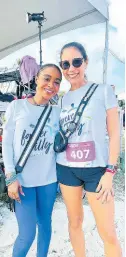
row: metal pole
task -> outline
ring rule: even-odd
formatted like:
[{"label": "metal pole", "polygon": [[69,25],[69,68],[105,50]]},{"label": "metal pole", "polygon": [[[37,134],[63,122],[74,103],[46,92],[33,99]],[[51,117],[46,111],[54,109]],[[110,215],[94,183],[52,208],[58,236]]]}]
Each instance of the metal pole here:
[{"label": "metal pole", "polygon": [[104,51],[103,64],[103,83],[105,83],[106,85],[107,81],[107,72],[108,62],[108,58],[109,44],[109,22],[107,19],[106,23],[106,27],[105,40],[105,47]]},{"label": "metal pole", "polygon": [[107,74],[108,62],[108,58],[109,44],[109,5],[107,10],[108,14],[108,17],[106,21],[106,25],[105,38],[105,47],[104,51],[103,64],[103,83],[107,83]]},{"label": "metal pole", "polygon": [[40,68],[42,65],[42,42],[41,31],[42,23],[40,22],[38,22],[39,26],[38,25],[39,29],[39,35],[40,49]]}]

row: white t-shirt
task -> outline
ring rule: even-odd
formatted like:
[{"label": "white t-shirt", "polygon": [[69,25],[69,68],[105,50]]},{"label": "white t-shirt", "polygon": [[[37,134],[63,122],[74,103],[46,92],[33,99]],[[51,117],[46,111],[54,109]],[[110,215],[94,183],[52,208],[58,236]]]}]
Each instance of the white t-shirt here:
[{"label": "white t-shirt", "polygon": [[[2,145],[3,157],[5,168],[6,174],[15,171],[15,166],[29,138],[30,134],[31,134],[44,107],[40,106],[36,106],[29,103],[27,99],[23,99],[19,100],[16,100],[11,103],[8,108],[5,115],[5,122],[3,128],[3,136]],[[45,127],[29,157],[29,158],[21,174],[18,174],[18,178],[21,184],[26,187],[30,187],[46,185],[57,181],[56,174],[56,160],[55,153],[53,149],[54,140],[56,132],[59,128],[59,122],[60,108],[57,106],[53,106],[52,111],[46,123]]]},{"label": "white t-shirt", "polygon": [[[89,101],[83,113],[78,126],[76,130],[69,139],[69,144],[67,150],[57,155],[57,163],[67,166],[72,167],[99,167],[97,166],[105,167],[108,163],[108,154],[109,142],[106,136],[106,129],[107,131],[106,122],[106,112],[107,110],[118,106],[117,102],[116,97],[112,88],[110,85],[100,84]],[[63,130],[65,131],[69,125],[69,124],[73,119],[74,115],[81,100],[91,85],[92,83],[90,82],[75,91],[70,91],[63,97],[61,114],[60,115],[60,122]]]}]

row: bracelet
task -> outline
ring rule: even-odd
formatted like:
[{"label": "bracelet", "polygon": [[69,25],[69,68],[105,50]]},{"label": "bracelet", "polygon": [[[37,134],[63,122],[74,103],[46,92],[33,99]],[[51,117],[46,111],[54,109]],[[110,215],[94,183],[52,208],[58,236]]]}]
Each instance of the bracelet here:
[{"label": "bracelet", "polygon": [[107,171],[114,174],[117,172],[117,165],[113,165],[109,164],[105,167],[109,170]]},{"label": "bracelet", "polygon": [[13,172],[10,177],[5,179],[6,185],[7,186],[8,186],[17,180],[17,177],[16,172]]},{"label": "bracelet", "polygon": [[117,170],[113,169],[106,168],[106,172],[110,173],[114,175],[116,172],[116,171]]},{"label": "bracelet", "polygon": [[12,177],[12,176],[17,174],[16,173],[14,170],[13,172],[9,172],[5,175],[6,177],[6,179],[8,179]]}]

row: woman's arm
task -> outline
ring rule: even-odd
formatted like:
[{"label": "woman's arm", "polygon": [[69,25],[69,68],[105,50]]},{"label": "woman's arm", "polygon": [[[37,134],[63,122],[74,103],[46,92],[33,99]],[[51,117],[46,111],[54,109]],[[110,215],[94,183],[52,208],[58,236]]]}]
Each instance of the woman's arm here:
[{"label": "woman's arm", "polygon": [[[107,110],[107,127],[109,138],[109,155],[108,164],[111,165],[116,165],[119,153],[120,142],[119,123],[118,108],[116,107]],[[105,173],[102,177],[97,188],[96,192],[99,192],[97,196],[98,201],[101,198],[102,203],[109,201],[110,201],[112,195],[113,196],[114,196],[113,185],[113,173],[109,172],[105,172]]]},{"label": "woman's arm", "polygon": [[[105,88],[105,103],[106,115],[106,119],[107,129],[109,137],[109,152],[108,165],[116,165],[119,153],[119,149],[120,143],[119,145],[120,140],[119,125],[118,106],[116,97],[112,88],[111,87],[106,85]],[[110,201],[112,195],[113,196],[114,196],[113,185],[113,174],[110,169],[110,172],[106,172],[108,171],[106,168],[106,171],[102,177],[96,190],[97,193],[98,191],[97,198],[98,200],[101,199],[102,203],[109,201]]]},{"label": "woman's arm", "polygon": [[22,192],[22,187],[18,182],[15,170],[14,159],[14,150],[13,146],[14,142],[14,134],[16,125],[15,118],[15,99],[9,106],[6,112],[5,117],[5,121],[3,127],[2,147],[3,161],[4,161],[6,180],[6,184],[8,188],[8,194],[10,198],[14,199],[19,202],[21,202],[19,194],[20,191],[20,194],[24,195],[23,190]]},{"label": "woman's arm", "polygon": [[119,122],[119,118],[118,109],[116,106],[115,108],[109,109],[107,111],[107,129],[109,137],[109,157],[108,164],[112,165],[116,165],[119,154],[120,146],[120,135]]},{"label": "woman's arm", "polygon": [[15,108],[15,101],[11,103],[10,103],[5,114],[5,120],[3,126],[2,146],[2,152],[3,158],[5,169],[5,174],[9,176],[11,172],[12,173],[15,172],[14,159],[14,155],[13,142],[14,138],[15,124],[14,116]]}]

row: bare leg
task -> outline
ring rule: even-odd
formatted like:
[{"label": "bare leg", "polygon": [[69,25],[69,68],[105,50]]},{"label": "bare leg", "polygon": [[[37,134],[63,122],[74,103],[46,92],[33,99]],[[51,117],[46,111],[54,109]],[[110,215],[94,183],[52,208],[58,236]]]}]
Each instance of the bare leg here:
[{"label": "bare leg", "polygon": [[105,256],[108,257],[122,257],[122,253],[121,248],[119,242],[117,238],[114,222],[114,199],[112,196],[110,202],[103,204],[102,205],[101,201],[96,199],[97,194],[96,193],[86,192],[87,197],[95,218],[97,226],[98,232],[102,239],[104,244]]},{"label": "bare leg", "polygon": [[64,200],[66,205],[68,217],[69,225],[68,224],[70,238],[73,248],[75,255],[75,257],[86,257],[85,248],[84,234],[82,229],[83,217],[83,213],[82,194],[82,186],[76,187],[68,186],[61,184],[60,185],[61,189]]}]

